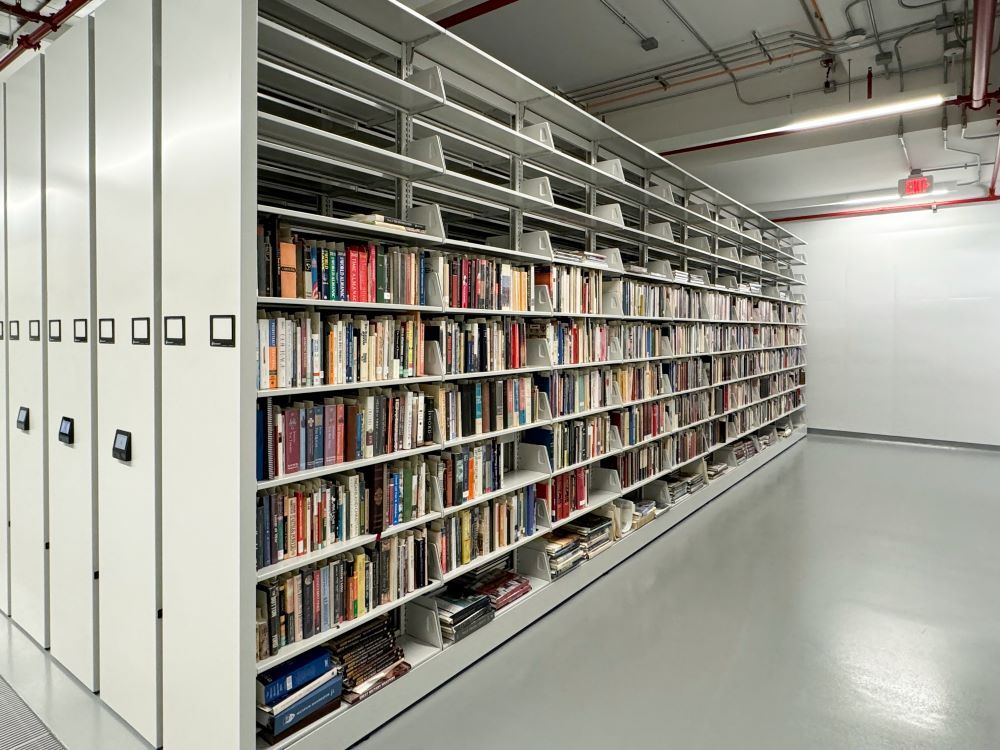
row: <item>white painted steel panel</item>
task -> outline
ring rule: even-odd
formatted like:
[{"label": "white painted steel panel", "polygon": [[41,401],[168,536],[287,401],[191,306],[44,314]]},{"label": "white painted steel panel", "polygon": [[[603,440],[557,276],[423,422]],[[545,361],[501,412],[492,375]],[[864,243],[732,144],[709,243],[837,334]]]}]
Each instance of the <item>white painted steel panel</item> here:
[{"label": "white painted steel panel", "polygon": [[[75,25],[47,50],[45,74],[46,206],[48,349],[48,404],[50,587],[50,646],[52,655],[84,684],[97,690],[96,641],[97,552],[96,547],[96,457],[94,441],[96,351],[91,311],[93,274],[91,221],[90,22]],[[73,419],[73,444],[59,442],[59,424],[63,418]],[[74,320],[87,320],[87,341],[74,341]]]},{"label": "white painted steel panel", "polygon": [[937,211],[804,223],[794,228],[809,244],[809,423],[817,428],[935,440],[1000,445],[1000,402],[991,397],[1000,367],[1000,345],[995,323],[1000,317],[1000,256],[996,251],[996,230],[1000,209],[995,203]]},{"label": "white painted steel panel", "polygon": [[5,153],[6,144],[5,127],[5,86],[0,83],[0,323],[3,327],[3,336],[0,342],[0,423],[0,495],[0,612],[8,614],[10,609],[9,588],[9,561],[7,445],[8,445],[7,378],[6,251],[6,178]]},{"label": "white painted steel panel", "polygon": [[[43,60],[36,57],[11,76],[7,84],[8,285],[8,317],[18,322],[19,339],[8,341],[9,452],[11,616],[30,636],[43,645],[48,645],[48,612],[46,474],[45,339],[32,340],[28,333],[41,332],[45,316],[42,290],[44,282],[42,99]],[[19,407],[29,408],[29,431],[18,430],[14,425]]]},{"label": "white painted steel panel", "polygon": [[[185,317],[186,345],[164,346],[162,358],[163,428],[163,745],[169,748],[252,748],[254,724],[255,450],[254,385],[256,299],[255,232],[256,221],[255,48],[256,4],[253,0],[173,0],[164,4],[162,60],[163,162],[162,197],[163,222],[162,315]],[[210,346],[211,315],[236,316],[237,347]]]},{"label": "white painted steel panel", "polygon": [[[102,319],[114,319],[114,342],[97,344],[98,378],[98,462],[100,606],[99,639],[102,698],[152,744],[159,745],[160,638],[158,398],[158,340],[145,345],[132,343],[132,319],[157,320],[157,246],[155,170],[154,3],[150,0],[110,0],[95,12],[94,56],[97,306],[98,328]],[[132,432],[131,462],[116,460],[110,451],[118,429]]]}]

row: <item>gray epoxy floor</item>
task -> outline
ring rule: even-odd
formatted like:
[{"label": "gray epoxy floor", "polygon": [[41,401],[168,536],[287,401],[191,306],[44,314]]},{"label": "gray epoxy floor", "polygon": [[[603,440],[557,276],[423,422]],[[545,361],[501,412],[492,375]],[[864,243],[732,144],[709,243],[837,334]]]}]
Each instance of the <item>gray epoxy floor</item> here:
[{"label": "gray epoxy floor", "polygon": [[568,747],[580,750],[619,748],[795,748],[998,748],[1000,737],[1000,454],[858,441],[811,436],[369,738],[362,749],[476,746],[477,750]]},{"label": "gray epoxy floor", "polygon": [[[692,749],[953,748],[967,750],[1000,746],[1000,454],[813,437],[794,447],[360,744],[362,750],[439,747],[616,749],[656,747]],[[70,750],[124,750],[143,747],[96,699],[50,664],[0,617],[0,671]]]}]

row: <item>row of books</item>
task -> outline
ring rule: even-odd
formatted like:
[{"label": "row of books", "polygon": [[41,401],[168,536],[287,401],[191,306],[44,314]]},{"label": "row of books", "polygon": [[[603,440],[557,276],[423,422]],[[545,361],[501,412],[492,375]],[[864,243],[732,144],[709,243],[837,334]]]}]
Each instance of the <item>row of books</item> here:
[{"label": "row of books", "polygon": [[711,362],[711,368],[712,382],[720,382],[760,374],[766,374],[787,368],[805,366],[806,362],[804,349],[782,349],[759,352],[750,352],[713,358]]},{"label": "row of books", "polygon": [[603,275],[600,271],[575,267],[556,266],[535,266],[534,273],[534,282],[536,287],[544,287],[548,289],[553,312],[560,313],[587,314],[599,314],[603,312]]},{"label": "row of books", "polygon": [[445,574],[534,534],[536,526],[536,499],[534,485],[459,511],[433,522],[428,533],[432,551],[441,573]]},{"label": "row of books", "polygon": [[426,341],[436,341],[440,347],[445,375],[469,374],[518,368],[527,366],[527,322],[522,318],[469,318],[462,320],[447,318],[438,318],[427,321]]},{"label": "row of books", "polygon": [[588,506],[590,491],[591,469],[589,465],[559,474],[552,478],[551,482],[536,484],[536,491],[539,498],[546,503],[550,513],[550,521],[555,522],[566,518],[574,512]]},{"label": "row of books", "polygon": [[443,507],[448,508],[461,505],[484,495],[501,489],[504,475],[514,470],[517,462],[518,441],[490,440],[479,443],[463,445],[428,457],[428,473],[437,482]]},{"label": "row of books", "polygon": [[307,400],[283,406],[267,401],[258,403],[258,479],[281,477],[304,471],[403,451],[434,443],[434,405],[422,390],[396,389],[360,390],[356,396],[326,398],[321,405]]},{"label": "row of books", "polygon": [[257,585],[257,608],[266,612],[268,637],[265,650],[257,655],[259,660],[275,654],[283,647],[327,631],[341,623],[359,618],[376,608],[390,603],[428,585],[426,529],[419,527],[337,556],[330,560],[276,577]]},{"label": "row of books", "polygon": [[626,359],[638,359],[648,357],[655,357],[668,355],[672,353],[668,332],[662,325],[643,323],[625,323],[616,327],[617,336],[621,344],[622,356]]},{"label": "row of books", "polygon": [[428,480],[427,463],[423,457],[412,457],[334,476],[328,479],[315,479],[258,492],[256,502],[256,558],[258,570],[291,558],[303,556],[364,535],[377,534],[393,526],[420,518],[428,513]]},{"label": "row of books", "polygon": [[676,407],[672,399],[664,401],[652,401],[627,407],[621,410],[612,412],[610,416],[611,422],[618,430],[622,443],[626,447],[633,446],[646,439],[672,430],[677,422]]},{"label": "row of books", "polygon": [[556,365],[606,362],[610,356],[610,341],[614,334],[614,327],[603,321],[587,320],[566,321],[562,320],[550,320],[545,322],[531,321],[528,326],[528,338],[545,340],[551,359],[551,364]]},{"label": "row of books", "polygon": [[450,307],[463,309],[525,311],[532,309],[534,267],[521,267],[499,260],[485,257],[449,256],[445,262],[447,278],[444,288],[446,295],[445,304]]},{"label": "row of books", "polygon": [[608,405],[614,380],[611,369],[595,369],[589,370],[571,370],[535,375],[535,383],[538,390],[546,395],[553,417],[565,416]]},{"label": "row of books", "polygon": [[258,389],[268,389],[354,383],[362,384],[424,375],[424,327],[419,316],[383,316],[368,318],[335,315],[323,317],[317,312],[290,313],[258,311]]},{"label": "row of books", "polygon": [[336,242],[293,235],[286,226],[268,220],[258,225],[258,292],[261,296],[366,303],[427,305],[426,288],[427,255],[419,249],[393,246],[371,242]]},{"label": "row of books", "polygon": [[526,431],[525,440],[532,443],[545,446],[548,453],[551,467],[557,470],[606,453],[611,449],[611,430],[612,420],[608,414],[603,413],[580,419],[576,419],[559,422],[549,427],[536,428]]},{"label": "row of books", "polygon": [[538,404],[537,389],[531,376],[525,376],[444,384],[439,386],[424,386],[428,397],[433,397],[443,441],[449,441],[529,424],[538,420]]},{"label": "row of books", "polygon": [[801,329],[763,324],[721,324],[690,323],[686,324],[672,324],[667,327],[670,341],[671,351],[674,355],[724,352],[728,350],[746,349],[779,346],[799,346],[805,343],[804,333]]}]

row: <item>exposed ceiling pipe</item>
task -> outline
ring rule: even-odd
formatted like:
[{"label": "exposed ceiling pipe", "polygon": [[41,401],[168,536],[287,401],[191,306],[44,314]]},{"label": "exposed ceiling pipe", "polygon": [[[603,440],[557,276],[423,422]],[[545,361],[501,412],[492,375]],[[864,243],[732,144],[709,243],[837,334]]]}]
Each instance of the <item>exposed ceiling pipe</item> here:
[{"label": "exposed ceiling pipe", "polygon": [[30,33],[22,35],[17,38],[16,46],[0,60],[0,70],[3,70],[28,50],[35,50],[39,49],[41,41],[50,33],[58,29],[79,10],[90,2],[90,0],[70,0],[59,10],[47,17],[44,23]]},{"label": "exposed ceiling pipe", "polygon": [[786,223],[804,221],[840,219],[908,212],[932,209],[932,210],[1000,201],[1000,197],[991,192],[989,195],[969,198],[914,204],[905,204],[868,208],[852,209],[839,211],[784,217],[770,219],[775,223]]},{"label": "exposed ceiling pipe", "polygon": [[512,4],[518,0],[486,0],[463,10],[445,17],[435,22],[439,25],[445,28],[450,28],[464,22],[481,16],[508,5]]},{"label": "exposed ceiling pipe", "polygon": [[990,69],[990,62],[994,31],[994,24],[997,4],[997,0],[975,0],[973,8],[971,101],[970,105],[972,109],[979,109],[984,107]]},{"label": "exposed ceiling pipe", "polygon": [[4,12],[20,19],[24,21],[40,23],[48,23],[49,17],[42,14],[35,10],[29,10],[24,8],[20,2],[14,3],[5,2],[0,0],[0,12]]},{"label": "exposed ceiling pipe", "polygon": [[[710,55],[706,54],[679,61],[667,66],[662,66],[568,92],[571,97],[592,111],[599,111],[603,114],[617,109],[606,110],[603,106],[641,97],[709,78],[728,75]],[[842,44],[829,45],[800,32],[778,32],[760,37],[776,62],[801,56],[805,52],[820,50],[828,54],[838,55],[875,45],[873,41],[854,47]],[[723,58],[730,70],[737,71],[771,64],[760,52],[755,41],[751,39],[746,42],[714,50]],[[882,35],[883,40],[890,40],[913,33],[915,29],[927,32],[929,22],[925,20],[894,29]],[[682,72],[696,72],[709,71],[704,75],[673,79]],[[729,57],[729,50],[741,49],[736,60]],[[753,60],[743,65],[734,65],[743,60]],[[790,48],[795,52],[784,52]],[[650,82],[644,85],[643,80]]]},{"label": "exposed ceiling pipe", "polygon": [[1000,138],[998,138],[997,149],[988,190],[986,196],[918,204],[907,204],[829,212],[771,219],[776,223],[785,223],[799,221],[849,218],[896,213],[931,209],[935,210],[943,208],[963,206],[1000,201],[997,191],[998,179],[1000,179]]}]

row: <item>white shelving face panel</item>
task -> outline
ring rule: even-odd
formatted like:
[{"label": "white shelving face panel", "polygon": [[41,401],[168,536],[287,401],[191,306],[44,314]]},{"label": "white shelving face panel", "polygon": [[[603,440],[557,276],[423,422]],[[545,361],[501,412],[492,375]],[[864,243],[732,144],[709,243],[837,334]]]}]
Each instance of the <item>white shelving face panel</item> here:
[{"label": "white shelving face panel", "polygon": [[[47,300],[48,394],[49,505],[51,652],[78,679],[93,690],[99,686],[96,659],[97,634],[96,470],[94,441],[96,345],[92,312],[93,248],[91,238],[90,23],[74,25],[46,54],[45,85]],[[60,441],[60,424],[63,419],[73,420],[72,444]],[[86,341],[75,341],[80,322],[86,327]]]},{"label": "white shelving face panel", "polygon": [[[11,617],[38,643],[48,647],[48,578],[46,472],[45,341],[42,335],[45,314],[42,290],[44,282],[42,99],[43,59],[35,57],[7,81],[7,175],[8,207],[8,344],[9,452]],[[28,409],[28,430],[17,429],[16,422],[20,408]],[[17,339],[10,339],[12,330]]]},{"label": "white shelving face panel", "polygon": [[0,83],[0,325],[2,329],[0,333],[0,387],[0,613],[10,614],[9,545],[8,514],[9,509],[7,459],[8,436],[7,329],[6,243],[7,233],[6,198],[6,94],[5,87]]},{"label": "white shelving face panel", "polygon": [[[100,663],[102,699],[153,745],[160,746],[160,556],[159,513],[160,494],[159,435],[159,341],[153,338],[153,320],[158,317],[156,280],[158,252],[155,179],[156,158],[154,76],[155,54],[153,0],[119,0],[102,5],[95,13],[95,145],[97,284],[98,423],[96,436],[99,476]],[[113,458],[112,447],[117,429],[131,432],[131,462]],[[114,342],[101,342],[110,320],[114,320]],[[133,327],[148,337],[146,344],[133,343]]]},{"label": "white shelving face panel", "polygon": [[[162,352],[162,382],[163,688],[163,747],[168,748],[243,748],[253,744],[253,629],[233,627],[254,619],[254,415],[256,332],[256,266],[254,256],[256,155],[253,102],[256,4],[240,0],[171,0],[162,4],[162,109],[163,121],[161,290],[165,340]],[[183,345],[165,343],[173,340],[182,317],[185,336]],[[226,328],[231,328],[234,346],[225,345]]]}]

